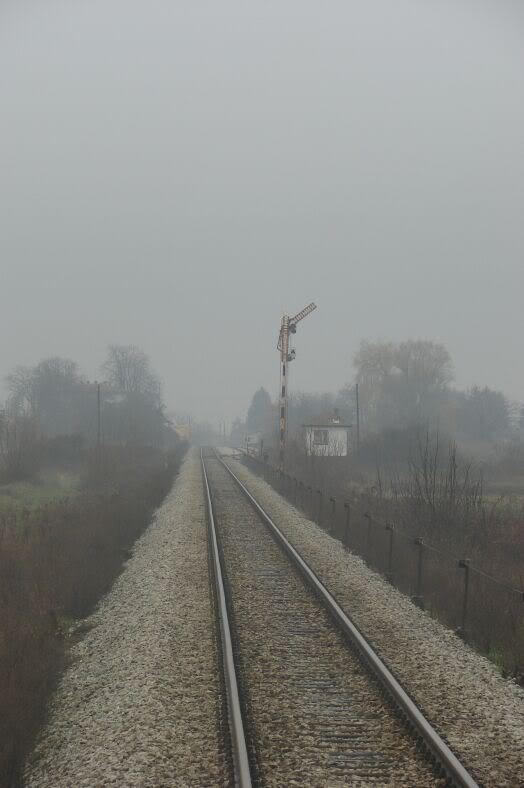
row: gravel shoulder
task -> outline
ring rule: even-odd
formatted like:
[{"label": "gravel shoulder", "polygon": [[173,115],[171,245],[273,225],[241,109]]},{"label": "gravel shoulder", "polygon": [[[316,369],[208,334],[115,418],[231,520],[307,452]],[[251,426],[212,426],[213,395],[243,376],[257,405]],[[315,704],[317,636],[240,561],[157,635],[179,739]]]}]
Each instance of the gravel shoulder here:
[{"label": "gravel shoulder", "polygon": [[454,634],[413,605],[409,600],[366,566],[360,558],[346,552],[343,546],[276,493],[265,481],[256,476],[237,460],[227,459],[228,463],[315,571],[372,643],[388,666],[408,690],[433,724],[481,785],[514,787],[524,785],[524,691],[513,682],[504,679],[487,659],[475,653]]},{"label": "gravel shoulder", "polygon": [[88,632],[72,651],[72,664],[65,673],[53,700],[49,719],[28,762],[25,777],[27,788],[42,786],[86,788],[96,786],[217,786],[229,784],[229,768],[220,733],[222,694],[217,666],[214,615],[208,571],[206,515],[198,451],[190,450],[172,490],[154,517],[152,524],[136,544],[132,558],[94,615],[84,621]]}]

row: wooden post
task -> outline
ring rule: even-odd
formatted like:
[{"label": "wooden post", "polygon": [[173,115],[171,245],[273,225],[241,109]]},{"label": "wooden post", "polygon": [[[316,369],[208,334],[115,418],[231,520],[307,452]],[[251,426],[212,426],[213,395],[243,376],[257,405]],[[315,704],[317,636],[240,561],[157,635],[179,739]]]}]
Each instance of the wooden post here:
[{"label": "wooden post", "polygon": [[464,558],[466,559],[460,559],[458,563],[459,568],[463,568],[465,572],[464,579],[464,583],[463,600],[461,618],[461,625],[457,632],[461,637],[465,638],[466,634],[466,628],[467,612],[469,593],[469,577],[470,559]]},{"label": "wooden post", "polygon": [[389,530],[389,538],[388,561],[386,575],[386,579],[391,583],[393,583],[393,557],[394,535],[394,526],[388,522],[385,527],[388,532]]},{"label": "wooden post", "polygon": [[367,520],[367,529],[366,540],[365,557],[366,563],[370,564],[370,553],[371,531],[371,518],[369,513],[364,513],[364,518],[368,519]]},{"label": "wooden post", "polygon": [[349,548],[350,522],[350,505],[348,502],[344,502],[344,507],[346,511],[345,531],[344,536],[344,545],[348,550]]},{"label": "wooden post", "polygon": [[322,524],[322,507],[323,497],[322,490],[318,489],[317,493],[319,497],[318,511],[318,515],[317,522],[320,527]]},{"label": "wooden post", "polygon": [[335,524],[336,504],[336,500],[334,497],[330,497],[330,501],[332,505],[331,510],[331,517],[330,530],[331,534],[333,534],[335,529]]},{"label": "wooden post", "polygon": [[422,595],[422,577],[423,555],[424,543],[421,538],[416,538],[413,543],[419,547],[417,570],[417,577],[415,594],[412,598],[413,602],[422,609],[424,609],[424,603]]}]

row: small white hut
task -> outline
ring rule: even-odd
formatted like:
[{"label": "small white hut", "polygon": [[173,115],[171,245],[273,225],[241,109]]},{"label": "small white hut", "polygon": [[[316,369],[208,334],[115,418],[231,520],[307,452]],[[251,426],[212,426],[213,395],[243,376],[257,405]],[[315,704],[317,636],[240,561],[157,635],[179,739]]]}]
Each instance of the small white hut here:
[{"label": "small white hut", "polygon": [[261,452],[263,444],[262,441],[262,432],[256,432],[245,435],[244,440],[244,447],[247,453],[252,455],[259,456]]},{"label": "small white hut", "polygon": [[304,432],[306,455],[311,456],[340,457],[346,457],[350,449],[349,433],[351,425],[341,423],[337,416],[331,419],[320,421],[315,419],[313,423],[303,425]]}]

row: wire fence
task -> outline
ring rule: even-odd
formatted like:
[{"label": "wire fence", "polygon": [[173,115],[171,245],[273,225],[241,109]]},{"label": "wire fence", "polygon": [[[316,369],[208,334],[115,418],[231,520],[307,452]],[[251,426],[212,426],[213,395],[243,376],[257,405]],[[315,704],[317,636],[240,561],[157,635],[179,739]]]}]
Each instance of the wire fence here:
[{"label": "wire fence", "polygon": [[400,524],[377,520],[367,512],[360,510],[344,497],[311,485],[296,477],[284,473],[255,457],[245,454],[244,462],[252,471],[261,476],[282,495],[334,537],[341,541],[347,550],[362,557],[368,565],[383,575],[392,585],[411,598],[414,603],[457,633],[465,640],[496,663],[505,674],[514,676],[524,683],[524,591],[489,574],[473,564],[468,557],[455,554],[420,537],[409,534]]}]

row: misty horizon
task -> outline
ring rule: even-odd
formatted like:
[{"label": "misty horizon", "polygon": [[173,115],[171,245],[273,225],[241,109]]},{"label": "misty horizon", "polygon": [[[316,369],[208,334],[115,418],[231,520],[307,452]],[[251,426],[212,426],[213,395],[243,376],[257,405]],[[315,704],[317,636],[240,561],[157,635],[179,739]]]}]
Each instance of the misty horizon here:
[{"label": "misty horizon", "polygon": [[220,7],[110,1],[84,4],[55,0],[44,5],[5,3],[0,14],[2,125],[0,204],[2,379],[17,365],[33,365],[49,355],[73,358],[90,379],[98,378],[108,344],[134,344],[146,351],[163,382],[166,408],[216,422],[244,415],[254,391],[263,385],[275,398],[278,388],[277,336],[282,313],[293,314],[314,299],[319,309],[298,328],[290,391],[335,391],[352,380],[351,360],[362,339],[396,341],[421,338],[444,344],[453,357],[456,388],[486,385],[524,401],[524,371],[519,361],[522,325],[524,208],[523,7],[513,2],[397,3],[335,3],[326,10],[313,3],[266,4],[255,10],[231,2]]}]

